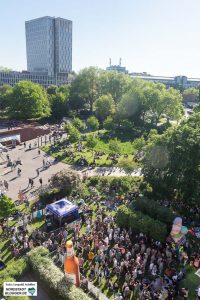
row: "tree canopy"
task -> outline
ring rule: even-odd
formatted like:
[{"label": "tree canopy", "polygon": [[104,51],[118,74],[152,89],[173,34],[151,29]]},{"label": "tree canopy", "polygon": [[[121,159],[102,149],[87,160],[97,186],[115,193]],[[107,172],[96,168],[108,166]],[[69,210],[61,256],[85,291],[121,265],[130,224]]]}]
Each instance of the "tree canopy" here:
[{"label": "tree canopy", "polygon": [[13,87],[12,92],[10,95],[9,108],[9,112],[13,117],[17,117],[23,119],[37,118],[41,117],[45,117],[50,115],[50,108],[46,92],[40,85],[32,83],[31,81],[20,81]]},{"label": "tree canopy", "polygon": [[87,125],[89,129],[95,131],[99,129],[99,122],[97,118],[94,116],[92,116],[88,118],[87,121]]},{"label": "tree canopy", "polygon": [[94,104],[95,106],[95,113],[99,119],[100,120],[105,120],[105,118],[112,114],[114,107],[114,101],[111,95],[109,94],[107,95],[103,95],[98,98],[95,102]]},{"label": "tree canopy", "polygon": [[1,195],[0,198],[0,218],[5,218],[7,219],[16,209],[15,205],[12,199],[5,195]]},{"label": "tree canopy", "polygon": [[144,161],[143,173],[145,178],[150,184],[155,192],[165,197],[172,197],[176,196],[189,203],[200,203],[199,199],[200,191],[200,170],[199,166],[200,158],[200,113],[196,113],[186,120],[183,120],[177,127],[168,129],[164,134],[155,136],[148,146]]}]

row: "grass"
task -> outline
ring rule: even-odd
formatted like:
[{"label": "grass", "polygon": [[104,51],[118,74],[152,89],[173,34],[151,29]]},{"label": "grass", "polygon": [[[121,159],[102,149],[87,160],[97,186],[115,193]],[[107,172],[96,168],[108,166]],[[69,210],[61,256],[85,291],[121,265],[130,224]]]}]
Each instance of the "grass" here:
[{"label": "grass", "polygon": [[[86,142],[84,141],[81,143],[86,147],[81,151],[83,152],[77,152],[76,149],[76,144],[72,144],[71,148],[67,148],[62,147],[62,150],[58,149],[58,147],[53,148],[50,144],[48,144],[42,147],[42,150],[62,162],[68,164],[78,164],[77,162],[81,157],[86,159],[89,164],[93,164],[93,151],[87,147],[86,146]],[[104,152],[106,154],[99,157],[101,158],[97,159],[96,160],[96,166],[99,167],[111,167],[116,166],[118,165],[114,164],[112,160],[108,159],[108,154],[114,152],[109,149],[109,139],[106,131],[100,131],[101,137],[94,149],[96,151]],[[132,142],[128,141],[120,142],[119,140],[120,150],[120,155],[118,159],[116,160],[119,162],[122,160],[124,160],[124,156],[127,155],[126,160],[131,162],[133,159],[133,154],[137,152],[132,143]],[[75,158],[71,161],[70,157],[66,157],[65,153],[66,149],[68,151],[72,151]],[[139,163],[137,167],[140,167]]]}]

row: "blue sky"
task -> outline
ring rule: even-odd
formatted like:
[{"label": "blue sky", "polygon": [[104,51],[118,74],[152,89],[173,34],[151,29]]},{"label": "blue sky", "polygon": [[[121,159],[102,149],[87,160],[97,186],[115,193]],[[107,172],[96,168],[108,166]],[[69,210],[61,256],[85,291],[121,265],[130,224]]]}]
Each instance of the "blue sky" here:
[{"label": "blue sky", "polygon": [[121,56],[122,58],[122,65],[125,65],[129,71],[145,71],[152,74],[159,75],[185,75],[191,77],[200,77],[200,0],[83,0],[0,0],[0,66],[10,67],[16,70],[26,69],[25,27],[24,22],[31,19],[47,15],[66,18],[73,21],[73,69],[77,71],[84,67],[87,67],[92,65],[104,68],[108,65],[110,56],[113,64],[117,64]]}]

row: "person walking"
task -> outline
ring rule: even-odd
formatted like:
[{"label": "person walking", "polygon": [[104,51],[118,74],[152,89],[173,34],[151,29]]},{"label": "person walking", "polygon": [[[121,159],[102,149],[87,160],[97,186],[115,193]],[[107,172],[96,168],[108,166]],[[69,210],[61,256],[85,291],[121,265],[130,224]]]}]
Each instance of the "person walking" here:
[{"label": "person walking", "polygon": [[7,181],[5,179],[4,181],[4,186],[6,189],[7,190],[8,190],[9,186]]},{"label": "person walking", "polygon": [[42,183],[42,178],[39,178],[40,185],[42,186],[43,182]]},{"label": "person walking", "polygon": [[36,170],[37,174],[38,177],[40,173],[39,168],[38,167]]},{"label": "person walking", "polygon": [[32,179],[30,177],[29,179],[28,188],[29,186],[30,184],[31,186]]},{"label": "person walking", "polygon": [[34,184],[34,180],[32,178],[31,180],[31,188],[33,188]]},{"label": "person walking", "polygon": [[18,177],[21,176],[21,169],[19,167],[17,171]]},{"label": "person walking", "polygon": [[41,152],[39,148],[38,150],[38,154],[39,156]]}]

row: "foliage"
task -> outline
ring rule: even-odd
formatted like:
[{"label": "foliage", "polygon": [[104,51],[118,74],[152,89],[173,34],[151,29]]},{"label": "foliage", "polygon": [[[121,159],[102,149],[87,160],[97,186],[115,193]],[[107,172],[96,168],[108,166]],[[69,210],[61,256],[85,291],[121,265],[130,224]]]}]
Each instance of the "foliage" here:
[{"label": "foliage", "polygon": [[9,99],[12,92],[12,87],[9,85],[2,85],[4,86],[0,86],[0,109],[3,110],[9,107]]},{"label": "foliage", "polygon": [[109,116],[104,120],[103,125],[103,127],[108,130],[112,130],[114,127],[114,121],[112,117],[110,116]]},{"label": "foliage", "polygon": [[67,196],[71,194],[72,191],[77,189],[81,189],[81,180],[77,172],[76,172],[69,170],[63,170],[59,172],[58,172],[51,177],[50,181],[50,185],[51,187],[59,190],[67,195]]},{"label": "foliage", "polygon": [[54,118],[59,120],[68,113],[69,107],[69,98],[70,90],[69,86],[65,85],[67,86],[61,86],[58,88],[56,90],[54,86],[49,87],[49,99],[51,106],[52,115]]},{"label": "foliage", "polygon": [[98,97],[98,75],[100,72],[100,70],[94,67],[90,67],[88,68],[82,69],[77,75],[73,81],[71,87],[70,105],[72,109],[79,109],[83,108],[85,104],[89,106],[91,112],[92,110],[93,112],[93,105],[95,101]]},{"label": "foliage", "polygon": [[15,205],[12,199],[5,195],[1,195],[0,198],[0,218],[5,218],[7,219],[16,209]]},{"label": "foliage", "polygon": [[176,196],[180,199],[187,202],[192,206],[194,202],[199,203],[200,183],[200,171],[199,167],[200,157],[200,113],[191,115],[193,116],[181,122],[179,126],[169,129],[162,135],[157,135],[149,145],[147,149],[144,161],[144,167],[142,171],[147,182],[152,186],[154,193],[156,193],[163,197],[172,197]]},{"label": "foliage", "polygon": [[100,120],[102,121],[106,119],[106,117],[107,117],[112,114],[114,107],[114,101],[111,95],[109,94],[107,95],[103,95],[98,98],[95,102],[94,104],[95,106],[95,113],[99,119]]},{"label": "foliage", "polygon": [[109,142],[109,149],[114,153],[120,153],[121,151],[121,145],[119,141],[118,142],[117,138],[113,139],[112,138]]},{"label": "foliage", "polygon": [[98,142],[98,139],[96,135],[94,134],[89,134],[87,135],[86,146],[89,148],[94,149]]},{"label": "foliage", "polygon": [[131,84],[132,80],[130,76],[125,74],[120,73],[113,71],[108,71],[110,72],[104,71],[103,70],[100,74],[99,79],[99,94],[102,95],[110,94],[116,104],[120,101],[124,93],[125,94],[127,92]]},{"label": "foliage", "polygon": [[143,177],[131,176],[124,176],[120,177],[108,176],[99,177],[97,176],[92,176],[87,179],[86,184],[87,187],[95,186],[97,190],[101,193],[108,191],[109,195],[111,193],[117,194],[115,193],[122,194],[129,192],[137,191],[140,187],[143,181]]},{"label": "foliage", "polygon": [[38,247],[33,249],[28,253],[29,262],[33,269],[37,272],[39,276],[41,281],[43,281],[51,288],[60,296],[67,300],[72,300],[79,299],[88,300],[90,299],[83,291],[68,284],[66,284],[66,281],[63,273],[58,267],[54,265],[53,261],[48,257],[48,251],[46,248],[42,247]]},{"label": "foliage", "polygon": [[43,205],[45,206],[50,203],[54,200],[56,199],[58,200],[65,196],[65,193],[61,191],[58,189],[52,189],[54,190],[50,190],[46,192],[44,192],[40,194],[39,195],[39,199],[42,204]]},{"label": "foliage", "polygon": [[184,90],[182,94],[183,98],[183,101],[186,102],[197,102],[199,99],[199,90],[195,88],[189,88],[185,90]]},{"label": "foliage", "polygon": [[13,117],[17,117],[23,119],[37,118],[41,117],[45,117],[50,115],[50,107],[46,91],[40,85],[33,83],[30,81],[20,81],[12,88],[12,92],[10,96],[9,107],[9,112]]},{"label": "foliage", "polygon": [[71,143],[75,143],[79,141],[80,141],[81,137],[81,135],[78,129],[69,122],[67,123],[66,123],[64,128],[65,130],[68,134],[69,135],[68,138]]},{"label": "foliage", "polygon": [[134,205],[133,203],[135,209],[140,211],[143,213],[148,215],[154,219],[156,219],[165,223],[171,224],[174,218],[174,216],[171,210],[168,208],[162,206],[157,202],[156,201],[145,198],[138,198],[134,201]]},{"label": "foliage", "polygon": [[98,119],[94,116],[92,116],[88,118],[87,121],[87,125],[90,130],[95,131],[99,129],[99,123]]},{"label": "foliage", "polygon": [[76,117],[72,120],[72,125],[78,129],[80,131],[84,131],[86,126],[85,127],[85,123],[80,119]]},{"label": "foliage", "polygon": [[116,215],[116,219],[119,226],[128,228],[130,227],[132,231],[137,233],[141,232],[147,235],[156,240],[163,241],[165,240],[167,233],[167,228],[165,224],[150,217],[138,211],[134,211],[124,205],[123,205],[119,207]]},{"label": "foliage", "polygon": [[133,161],[130,161],[126,159],[122,159],[122,161],[121,159],[117,165],[119,168],[124,170],[126,174],[132,175],[131,174],[138,168],[138,164],[136,163],[132,160]]},{"label": "foliage", "polygon": [[133,142],[133,147],[139,151],[143,150],[144,146],[145,148],[146,142],[143,136],[139,138],[136,138]]},{"label": "foliage", "polygon": [[149,121],[153,125],[157,125],[161,116],[164,114],[167,120],[179,120],[184,113],[182,103],[182,98],[180,92],[172,88],[167,89],[163,84],[161,84],[150,82],[146,82],[137,79],[133,81],[131,86],[127,93],[123,95],[121,100],[118,105],[119,118],[133,122],[136,125],[142,126]]}]

